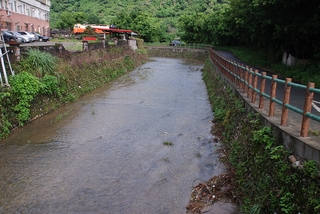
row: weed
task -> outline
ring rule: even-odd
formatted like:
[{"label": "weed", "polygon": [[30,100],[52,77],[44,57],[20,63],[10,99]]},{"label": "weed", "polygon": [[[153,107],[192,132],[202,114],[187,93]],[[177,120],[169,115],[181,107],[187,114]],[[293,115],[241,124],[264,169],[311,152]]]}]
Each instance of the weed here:
[{"label": "weed", "polygon": [[201,153],[197,152],[196,155],[197,158],[201,158],[202,157]]},{"label": "weed", "polygon": [[167,163],[170,163],[170,160],[167,158],[162,158],[161,160]]},{"label": "weed", "polygon": [[320,137],[320,130],[309,130],[308,133],[310,135],[316,136]]},{"label": "weed", "polygon": [[55,123],[63,119],[63,117],[64,117],[70,113],[68,112],[64,112],[66,113],[60,114],[57,116],[56,117],[53,122],[54,123]]},{"label": "weed", "polygon": [[163,145],[169,146],[173,146],[173,143],[169,141],[165,141],[164,143],[163,141]]}]

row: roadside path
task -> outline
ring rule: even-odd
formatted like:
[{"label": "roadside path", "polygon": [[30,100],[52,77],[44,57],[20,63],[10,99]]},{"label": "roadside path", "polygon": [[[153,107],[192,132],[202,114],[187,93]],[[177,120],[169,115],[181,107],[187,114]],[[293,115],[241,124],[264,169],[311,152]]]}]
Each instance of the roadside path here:
[{"label": "roadside path", "polygon": [[[305,90],[293,87],[292,86],[291,91],[290,104],[303,110],[305,95],[306,94]],[[288,127],[292,127],[294,137],[295,136],[299,136],[300,132],[300,127],[302,120],[302,115],[291,111],[289,111]],[[224,57],[234,61],[241,64],[249,66],[251,68],[258,69],[260,73],[262,70],[256,67],[247,64],[239,59],[230,52],[224,51],[215,50],[218,54]],[[284,87],[282,84],[278,84],[277,87],[276,98],[279,100],[283,100]],[[309,127],[309,130],[320,131],[320,123],[311,119]],[[276,110],[275,117],[280,117],[281,110],[282,106],[276,104]],[[309,136],[309,138],[315,141],[320,143],[320,137],[314,136]],[[320,116],[320,112],[313,108],[311,113]],[[320,95],[315,93],[314,98],[315,101],[320,101]],[[270,88],[271,82],[270,80],[267,80],[266,83],[267,84],[266,89]],[[269,76],[273,75],[268,72],[267,71],[267,75]],[[264,104],[268,107],[268,102]],[[270,93],[268,90],[267,92],[269,95]],[[259,89],[259,84],[258,87]]]}]

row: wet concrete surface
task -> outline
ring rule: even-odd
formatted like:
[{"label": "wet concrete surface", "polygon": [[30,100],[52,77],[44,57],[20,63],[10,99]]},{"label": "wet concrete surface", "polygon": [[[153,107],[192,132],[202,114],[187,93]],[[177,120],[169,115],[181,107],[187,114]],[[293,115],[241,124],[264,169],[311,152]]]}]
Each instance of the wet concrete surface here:
[{"label": "wet concrete surface", "polygon": [[[198,62],[164,58],[153,58],[151,61],[106,86],[84,96],[77,101],[39,119],[16,131],[7,139],[0,142],[0,213],[141,213],[185,213],[193,183],[197,179],[206,180],[213,176],[225,172],[223,165],[219,162],[217,150],[221,145],[213,141],[214,136],[210,134],[213,117],[206,90],[200,71],[203,65]],[[231,204],[218,204],[210,208],[210,213],[231,213],[234,208]],[[172,146],[164,145],[164,142],[173,142]]]}]

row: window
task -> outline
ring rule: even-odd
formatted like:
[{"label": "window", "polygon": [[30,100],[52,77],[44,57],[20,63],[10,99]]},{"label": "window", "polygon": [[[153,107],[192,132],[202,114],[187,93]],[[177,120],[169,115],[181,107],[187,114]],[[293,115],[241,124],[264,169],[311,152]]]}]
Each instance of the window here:
[{"label": "window", "polygon": [[14,3],[14,11],[17,12],[17,4],[15,0]]},{"label": "window", "polygon": [[11,23],[10,22],[6,22],[6,28],[7,30],[11,30]]}]

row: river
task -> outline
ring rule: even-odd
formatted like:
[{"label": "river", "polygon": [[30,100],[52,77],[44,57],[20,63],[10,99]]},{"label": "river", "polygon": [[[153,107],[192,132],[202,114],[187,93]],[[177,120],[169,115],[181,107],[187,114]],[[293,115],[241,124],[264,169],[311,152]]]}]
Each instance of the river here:
[{"label": "river", "polygon": [[[198,179],[206,180],[225,171],[224,167],[219,161],[217,150],[221,146],[210,133],[213,116],[201,71],[203,64],[197,61],[163,58],[151,58],[149,62],[130,72],[109,84],[82,97],[75,102],[60,108],[54,112],[44,116],[13,133],[8,139],[0,141],[0,213],[113,213],[137,213],[142,214],[185,213],[194,181]],[[212,213],[232,213],[230,205],[210,209]]]}]

